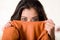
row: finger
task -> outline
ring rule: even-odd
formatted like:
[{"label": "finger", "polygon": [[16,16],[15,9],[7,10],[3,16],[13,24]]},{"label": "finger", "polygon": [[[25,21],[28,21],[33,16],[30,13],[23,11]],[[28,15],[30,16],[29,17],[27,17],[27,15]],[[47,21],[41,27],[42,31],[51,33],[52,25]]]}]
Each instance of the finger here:
[{"label": "finger", "polygon": [[49,23],[55,25],[53,21],[54,20],[49,19],[45,21],[45,23]]},{"label": "finger", "polygon": [[50,30],[54,28],[55,28],[54,25],[47,23],[45,24],[45,28],[46,30]]},{"label": "finger", "polygon": [[55,25],[50,23],[46,23],[45,26],[49,25],[47,26],[49,27],[54,27]]}]

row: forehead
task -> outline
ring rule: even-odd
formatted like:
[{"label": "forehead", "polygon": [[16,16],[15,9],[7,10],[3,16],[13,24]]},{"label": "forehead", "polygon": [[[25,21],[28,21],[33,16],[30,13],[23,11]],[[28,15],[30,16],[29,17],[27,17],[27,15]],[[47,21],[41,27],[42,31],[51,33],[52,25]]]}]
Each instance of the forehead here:
[{"label": "forehead", "polygon": [[36,16],[38,15],[37,11],[33,8],[27,9],[27,8],[22,11],[22,15],[21,16],[31,17]]}]

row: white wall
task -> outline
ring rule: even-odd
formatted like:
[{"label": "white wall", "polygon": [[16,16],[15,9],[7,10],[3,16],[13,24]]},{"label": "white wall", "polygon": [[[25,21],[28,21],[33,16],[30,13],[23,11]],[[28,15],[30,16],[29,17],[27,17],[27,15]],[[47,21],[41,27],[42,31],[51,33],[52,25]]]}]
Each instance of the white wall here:
[{"label": "white wall", "polygon": [[[20,0],[0,0],[0,36],[2,36],[2,31],[4,27],[4,26],[9,20],[14,11],[16,6]],[[56,25],[56,29],[59,25],[60,27],[60,16],[59,18],[60,14],[60,0],[40,0],[42,4],[44,7],[46,13],[49,19],[52,19]],[[59,37],[57,37],[55,38],[59,40]],[[56,36],[58,36],[58,33],[56,33]],[[0,40],[1,40],[1,39],[0,38]]]}]

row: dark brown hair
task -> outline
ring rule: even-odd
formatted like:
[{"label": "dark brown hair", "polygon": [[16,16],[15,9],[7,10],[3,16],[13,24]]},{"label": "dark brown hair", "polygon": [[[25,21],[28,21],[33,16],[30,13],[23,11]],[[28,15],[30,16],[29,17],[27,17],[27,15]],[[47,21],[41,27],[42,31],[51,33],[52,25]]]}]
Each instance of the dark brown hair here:
[{"label": "dark brown hair", "polygon": [[42,5],[38,0],[21,0],[18,4],[14,13],[11,17],[11,21],[14,20],[20,20],[21,18],[22,11],[27,8],[28,9],[32,7],[33,8],[37,11],[39,19],[39,21],[43,21],[48,19],[47,18]]}]

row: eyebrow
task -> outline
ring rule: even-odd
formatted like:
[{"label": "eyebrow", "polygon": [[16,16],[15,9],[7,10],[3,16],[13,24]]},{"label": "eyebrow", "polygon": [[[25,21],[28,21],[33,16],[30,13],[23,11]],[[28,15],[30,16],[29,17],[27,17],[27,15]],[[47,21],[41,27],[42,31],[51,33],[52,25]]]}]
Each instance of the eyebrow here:
[{"label": "eyebrow", "polygon": [[38,16],[35,16],[31,18],[36,18],[37,17],[38,19]]},{"label": "eyebrow", "polygon": [[28,17],[22,16],[23,17],[27,18]]},{"label": "eyebrow", "polygon": [[[31,18],[37,17],[39,16],[35,16]],[[21,16],[24,17],[26,16]]]},{"label": "eyebrow", "polygon": [[[38,18],[38,16],[34,16],[33,18],[32,16],[32,20],[34,18]],[[26,18],[28,17],[23,16],[22,17]]]}]

